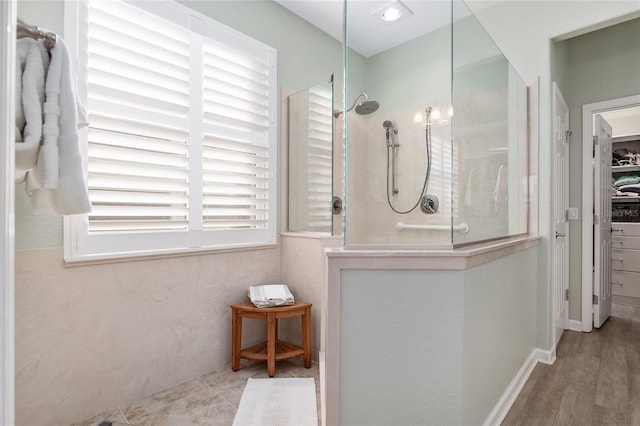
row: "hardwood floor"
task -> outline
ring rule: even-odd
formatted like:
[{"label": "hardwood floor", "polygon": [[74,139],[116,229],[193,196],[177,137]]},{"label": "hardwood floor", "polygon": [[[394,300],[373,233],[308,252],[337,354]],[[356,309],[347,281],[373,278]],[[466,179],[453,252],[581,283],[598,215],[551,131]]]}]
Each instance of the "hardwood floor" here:
[{"label": "hardwood floor", "polygon": [[557,359],[553,365],[538,364],[501,425],[621,425],[640,426],[640,308],[623,305],[614,305],[612,315],[601,328],[589,333],[565,331],[557,347]]}]

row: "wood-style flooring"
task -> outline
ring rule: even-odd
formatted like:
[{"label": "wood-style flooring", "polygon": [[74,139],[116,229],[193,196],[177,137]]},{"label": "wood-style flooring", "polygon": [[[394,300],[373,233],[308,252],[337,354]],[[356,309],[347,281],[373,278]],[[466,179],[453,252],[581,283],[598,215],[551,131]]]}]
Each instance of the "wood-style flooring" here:
[{"label": "wood-style flooring", "polygon": [[601,328],[589,333],[565,331],[557,347],[557,359],[553,365],[538,364],[533,371],[505,419],[501,425],[615,425],[640,426],[640,308],[614,304],[612,315]]}]

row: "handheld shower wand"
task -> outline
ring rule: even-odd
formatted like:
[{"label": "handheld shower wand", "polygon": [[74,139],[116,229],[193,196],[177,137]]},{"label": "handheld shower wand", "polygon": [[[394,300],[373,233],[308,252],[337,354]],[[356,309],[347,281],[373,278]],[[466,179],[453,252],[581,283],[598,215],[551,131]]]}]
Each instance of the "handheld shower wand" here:
[{"label": "handheld shower wand", "polygon": [[392,194],[396,196],[399,192],[396,181],[397,163],[397,148],[399,145],[396,141],[392,140],[390,131],[393,130],[394,135],[398,132],[394,125],[392,121],[386,119],[383,123],[383,127],[386,131],[386,141],[387,151],[391,150],[391,156],[392,178]]},{"label": "handheld shower wand", "polygon": [[391,146],[390,135],[390,130],[394,127],[393,122],[389,120],[385,120],[383,123],[383,128],[386,129],[386,141],[387,147]]}]

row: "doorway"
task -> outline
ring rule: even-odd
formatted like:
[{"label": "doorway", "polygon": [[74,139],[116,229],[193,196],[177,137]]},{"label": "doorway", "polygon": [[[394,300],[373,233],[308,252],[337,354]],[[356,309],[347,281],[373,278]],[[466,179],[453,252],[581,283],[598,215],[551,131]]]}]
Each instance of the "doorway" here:
[{"label": "doorway", "polygon": [[[592,214],[595,206],[594,193],[596,189],[595,174],[593,162],[594,144],[594,117],[601,114],[606,118],[610,113],[618,114],[622,111],[640,106],[640,95],[636,95],[583,105],[582,118],[583,151],[582,172],[582,209],[583,213],[582,230],[582,310],[581,329],[585,332],[592,331],[594,318],[594,266],[597,261],[594,251],[594,228],[596,215]],[[611,119],[614,123],[612,136],[614,140],[623,136],[619,129],[624,126],[616,125],[615,121]],[[640,127],[636,130],[623,129],[623,133],[636,132],[640,141]],[[611,262],[611,254],[609,258],[601,260]],[[602,179],[612,179],[607,176]]]}]

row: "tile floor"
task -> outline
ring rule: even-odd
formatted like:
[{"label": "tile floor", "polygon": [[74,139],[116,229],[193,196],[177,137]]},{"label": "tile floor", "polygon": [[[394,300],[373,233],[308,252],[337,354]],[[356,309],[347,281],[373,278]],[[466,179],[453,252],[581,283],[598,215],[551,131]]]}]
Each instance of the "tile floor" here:
[{"label": "tile floor", "polygon": [[[588,333],[565,331],[557,349],[557,361],[552,365],[537,364],[502,425],[640,425],[640,308],[614,304],[612,316],[601,329]],[[72,426],[96,426],[105,420],[140,426],[171,426],[232,425],[247,378],[268,378],[265,363],[246,363],[235,374],[229,367],[191,380],[174,387],[75,424]],[[305,370],[300,359],[277,362],[276,377],[315,377],[317,400],[319,405],[319,372],[317,363]]]},{"label": "tile floor", "polygon": [[[98,426],[104,421],[118,422],[126,425],[147,426],[170,426],[231,425],[248,378],[268,378],[266,363],[247,363],[243,363],[241,369],[234,373],[230,367],[209,373],[200,377],[185,382],[173,388],[156,393],[141,400],[127,404],[72,425],[73,426]],[[319,367],[315,362],[310,369],[305,369],[302,364],[302,360],[291,360],[277,362],[275,377],[315,377],[318,408],[318,418],[320,418],[319,407]]]}]

